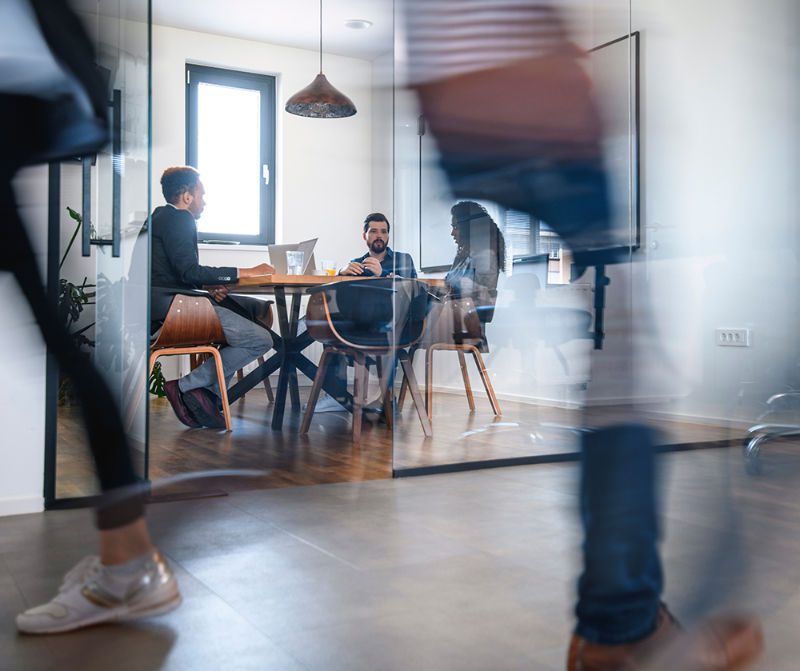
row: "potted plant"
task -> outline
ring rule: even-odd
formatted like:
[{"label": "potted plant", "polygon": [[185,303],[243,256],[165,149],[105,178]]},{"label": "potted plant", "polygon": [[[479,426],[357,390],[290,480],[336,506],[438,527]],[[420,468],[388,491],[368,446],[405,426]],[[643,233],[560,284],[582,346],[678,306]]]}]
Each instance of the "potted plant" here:
[{"label": "potted plant", "polygon": [[[75,284],[62,277],[59,280],[58,305],[58,315],[61,322],[69,333],[76,346],[88,362],[90,355],[90,348],[94,347],[94,341],[87,336],[86,332],[94,326],[94,322],[77,329],[73,330],[86,306],[94,304],[95,290],[96,285],[87,283],[87,277],[79,284]],[[66,207],[68,214],[77,224],[59,264],[60,272],[83,224],[82,215],[73,209]],[[58,401],[61,406],[74,401],[75,395],[72,384],[68,377],[62,374],[59,381]]]}]

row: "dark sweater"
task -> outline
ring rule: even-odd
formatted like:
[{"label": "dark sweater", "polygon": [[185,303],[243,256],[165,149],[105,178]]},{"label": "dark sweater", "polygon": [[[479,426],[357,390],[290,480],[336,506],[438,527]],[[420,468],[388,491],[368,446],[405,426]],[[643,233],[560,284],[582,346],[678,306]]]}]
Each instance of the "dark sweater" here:
[{"label": "dark sweater", "polygon": [[199,265],[196,222],[189,211],[167,205],[156,208],[150,218],[151,236],[151,322],[162,322],[166,316],[173,296],[178,293],[189,293],[206,285],[229,284],[238,281],[238,270],[234,267],[213,267]]}]

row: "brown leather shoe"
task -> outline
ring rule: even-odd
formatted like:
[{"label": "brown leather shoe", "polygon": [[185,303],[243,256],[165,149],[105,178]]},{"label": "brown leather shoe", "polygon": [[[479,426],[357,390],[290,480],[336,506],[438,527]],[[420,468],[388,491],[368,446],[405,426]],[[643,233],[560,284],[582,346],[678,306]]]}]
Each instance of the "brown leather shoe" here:
[{"label": "brown leather shoe", "polygon": [[186,406],[182,394],[179,389],[177,380],[166,381],[164,389],[166,396],[177,418],[185,425],[191,428],[198,428],[202,425],[194,419],[190,411]]},{"label": "brown leather shoe", "polygon": [[211,392],[203,388],[197,388],[189,391],[183,394],[183,399],[188,409],[192,415],[203,427],[219,429],[226,428],[225,419],[217,407],[216,398]]},{"label": "brown leather shoe", "polygon": [[577,635],[573,635],[568,655],[566,671],[742,671],[763,651],[763,635],[760,625],[756,620],[742,616],[720,617],[710,620],[692,633],[683,632],[666,607],[661,606],[655,631],[645,638],[633,643],[618,645],[604,645],[592,643]]}]

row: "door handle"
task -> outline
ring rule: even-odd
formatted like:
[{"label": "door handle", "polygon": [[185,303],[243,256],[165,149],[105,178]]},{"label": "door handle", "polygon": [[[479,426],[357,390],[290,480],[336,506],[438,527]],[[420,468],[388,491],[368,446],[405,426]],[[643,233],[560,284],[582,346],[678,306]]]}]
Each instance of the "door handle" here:
[{"label": "door handle", "polygon": [[91,243],[91,231],[92,227],[91,218],[91,174],[92,156],[85,156],[81,158],[82,176],[82,202],[81,206],[82,226],[82,256],[87,257],[91,255],[90,247]]}]

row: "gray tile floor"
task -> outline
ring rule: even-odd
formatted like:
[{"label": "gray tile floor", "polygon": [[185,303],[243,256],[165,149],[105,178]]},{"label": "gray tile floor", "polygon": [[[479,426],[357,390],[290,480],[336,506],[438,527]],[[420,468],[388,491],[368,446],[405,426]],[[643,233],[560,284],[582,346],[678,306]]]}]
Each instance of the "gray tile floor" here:
[{"label": "gray tile floor", "polygon": [[[160,546],[176,568],[185,600],[179,611],[128,625],[109,625],[61,636],[23,637],[14,633],[13,618],[17,610],[50,598],[68,567],[95,547],[89,511],[62,511],[0,519],[0,668],[27,670],[157,669],[362,670],[430,670],[563,669],[580,538],[575,515],[576,466],[566,464],[512,468],[409,479],[237,493],[227,497],[152,505],[148,520]],[[758,670],[796,669],[800,645],[795,632],[800,610],[796,577],[798,507],[792,478],[768,479],[754,486],[741,478],[737,452],[716,450],[665,457],[668,484],[665,501],[667,597],[679,615],[691,616],[693,600],[710,590],[712,572],[702,560],[719,529],[730,528],[731,499],[748,512],[735,524],[746,547],[759,547],[745,582],[739,567],[734,578],[741,590],[729,600],[763,612],[769,649]],[[726,559],[712,563],[725,575]],[[740,558],[726,546],[725,558]]]}]

